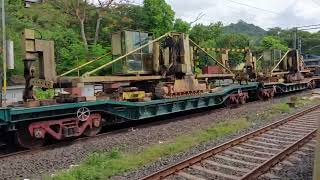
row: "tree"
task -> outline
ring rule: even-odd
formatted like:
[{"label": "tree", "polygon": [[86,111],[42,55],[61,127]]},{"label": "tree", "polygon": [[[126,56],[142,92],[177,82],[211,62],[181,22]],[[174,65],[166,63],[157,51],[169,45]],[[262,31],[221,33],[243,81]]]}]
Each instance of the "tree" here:
[{"label": "tree", "polygon": [[190,34],[191,39],[192,39],[197,43],[199,44],[208,40],[215,40],[222,34],[222,30],[223,24],[220,22],[216,22],[218,23],[211,23],[211,24],[207,26],[202,24],[197,24],[191,29]]},{"label": "tree", "polygon": [[174,27],[174,31],[186,33],[189,33],[191,27],[190,23],[189,23],[185,21],[182,21],[184,20],[178,18],[178,19],[175,20]]},{"label": "tree", "polygon": [[49,2],[55,7],[62,10],[63,12],[72,16],[74,16],[77,18],[80,28],[80,34],[85,48],[88,52],[88,44],[85,29],[85,22],[87,18],[89,9],[91,8],[87,1],[88,0],[50,0]]},{"label": "tree", "polygon": [[273,27],[275,28],[271,28],[267,31],[267,35],[272,36],[279,36],[282,32],[283,34],[283,30],[279,27]]},{"label": "tree", "polygon": [[[224,34],[218,38],[217,41],[217,47],[224,48],[236,48],[243,49],[248,47],[249,45],[249,38],[247,35],[241,34]],[[233,52],[229,52],[229,62],[230,66],[234,67],[243,62],[245,54],[243,53]]]},{"label": "tree", "polygon": [[147,28],[157,36],[160,36],[172,30],[173,30],[173,26],[174,18],[175,14],[170,5],[169,5],[164,1],[166,0],[144,0],[144,11],[146,15],[147,19],[146,20],[147,24]]},{"label": "tree", "polygon": [[96,9],[97,18],[96,21],[96,25],[94,39],[94,44],[98,44],[97,43],[99,39],[99,36],[101,24],[103,17],[107,16],[107,12],[111,10],[111,8],[115,8],[118,5],[124,2],[126,2],[129,0],[121,0],[117,2],[114,0],[98,0],[98,7]]},{"label": "tree", "polygon": [[114,1],[115,0],[108,0],[106,1],[98,0],[99,5],[98,6],[96,9],[97,16],[96,23],[95,33],[94,40],[94,44],[97,44],[98,38],[99,40],[99,35],[101,23],[101,21],[103,17],[104,14],[105,16],[106,9],[109,8]]},{"label": "tree", "polygon": [[110,10],[108,16],[104,18],[105,23],[104,24],[102,29],[105,34],[108,34],[113,32],[116,31],[124,29],[128,29],[152,32],[148,29],[147,24],[148,17],[145,14],[143,6],[127,4],[120,4],[115,7],[111,9]]},{"label": "tree", "polygon": [[244,20],[239,20],[236,24],[232,23],[229,25],[224,27],[224,32],[226,33],[230,33],[245,34],[251,36],[264,36],[266,32],[265,30],[258,26],[256,26],[253,24],[249,24],[243,21]]},{"label": "tree", "polygon": [[85,24],[88,8],[87,4],[88,6],[87,0],[70,0],[71,4],[71,6],[73,9],[75,14],[79,21],[80,25],[81,36],[84,44],[85,49],[88,50],[88,44],[86,35],[85,30]]},{"label": "tree", "polygon": [[281,42],[281,40],[276,37],[272,36],[266,36],[262,39],[261,44],[262,48],[267,49],[276,49],[285,51],[289,48],[286,45]]}]

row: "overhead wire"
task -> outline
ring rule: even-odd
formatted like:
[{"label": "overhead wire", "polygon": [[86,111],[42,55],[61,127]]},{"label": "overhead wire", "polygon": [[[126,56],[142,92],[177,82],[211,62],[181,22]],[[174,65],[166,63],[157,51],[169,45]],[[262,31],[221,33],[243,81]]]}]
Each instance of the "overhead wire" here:
[{"label": "overhead wire", "polygon": [[[248,7],[263,11],[274,14],[280,15],[280,13],[275,11],[270,10],[258,7],[251,5],[236,1],[232,0],[227,0],[227,1],[237,4]],[[313,24],[311,25],[307,25],[295,27],[293,28],[296,28],[300,30],[306,30],[319,29],[319,27],[314,27],[316,26],[320,26],[320,24]],[[137,5],[143,5],[136,2],[137,1],[133,1],[129,3]],[[299,28],[303,28],[304,29],[299,29]],[[308,28],[311,27],[313,28]]]},{"label": "overhead wire", "polygon": [[305,28],[309,27],[320,26],[320,24],[315,24],[311,25],[308,25],[296,27],[294,28]]},{"label": "overhead wire", "polygon": [[254,6],[240,2],[232,0],[227,0],[227,1],[238,4],[244,6],[256,9],[270,13],[280,15],[280,13],[278,12],[273,11],[269,10]]},{"label": "overhead wire", "polygon": [[318,27],[311,28],[299,29],[300,31],[309,30],[320,29],[320,26]]}]

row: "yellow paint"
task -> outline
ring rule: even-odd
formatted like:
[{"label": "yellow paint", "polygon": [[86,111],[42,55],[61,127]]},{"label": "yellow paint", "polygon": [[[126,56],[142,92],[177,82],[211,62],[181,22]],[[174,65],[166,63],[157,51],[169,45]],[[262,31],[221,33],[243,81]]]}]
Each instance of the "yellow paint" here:
[{"label": "yellow paint", "polygon": [[[3,82],[3,88],[4,94],[6,94],[7,88],[7,81],[5,79]],[[6,98],[6,97],[5,96],[5,98]]]},{"label": "yellow paint", "polygon": [[145,97],[145,93],[146,95],[145,91],[134,91],[130,92],[123,92],[122,95],[123,100],[138,100],[146,98]]}]

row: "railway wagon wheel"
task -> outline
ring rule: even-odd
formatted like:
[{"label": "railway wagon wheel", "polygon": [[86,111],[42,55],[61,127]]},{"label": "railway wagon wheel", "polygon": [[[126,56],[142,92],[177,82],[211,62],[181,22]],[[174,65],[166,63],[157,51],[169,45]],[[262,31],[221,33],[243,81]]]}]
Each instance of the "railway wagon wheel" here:
[{"label": "railway wagon wheel", "polygon": [[264,95],[262,90],[257,90],[256,93],[257,96],[255,96],[259,99],[257,100],[264,101],[267,99]]},{"label": "railway wagon wheel", "polygon": [[239,100],[231,97],[229,97],[223,102],[225,103],[223,103],[226,108],[231,108],[229,109],[233,108],[237,108],[239,105]]},{"label": "railway wagon wheel", "polygon": [[314,89],[316,88],[316,83],[313,79],[310,83],[311,83],[311,87],[309,88]]},{"label": "railway wagon wheel", "polygon": [[242,105],[246,104],[247,100],[246,101],[246,97],[242,96],[240,97],[239,98],[239,103]]},{"label": "railway wagon wheel", "polygon": [[257,98],[262,101],[268,101],[268,100],[273,98],[274,96],[274,91],[268,90],[263,91],[265,90],[258,90],[257,93]]},{"label": "railway wagon wheel", "polygon": [[93,122],[91,129],[90,127],[86,128],[86,129],[83,133],[83,135],[90,137],[95,136],[102,130],[104,122],[105,122],[105,119],[101,118],[102,119],[94,119]]},{"label": "railway wagon wheel", "polygon": [[39,148],[43,146],[45,142],[45,139],[41,138],[37,138],[31,135],[26,127],[23,127],[19,129],[18,130],[15,134],[15,141],[19,146],[30,149],[34,149]]},{"label": "railway wagon wheel", "polygon": [[226,98],[224,102],[223,101],[224,106],[228,108],[232,108],[232,103],[230,97],[229,97],[227,98]]}]

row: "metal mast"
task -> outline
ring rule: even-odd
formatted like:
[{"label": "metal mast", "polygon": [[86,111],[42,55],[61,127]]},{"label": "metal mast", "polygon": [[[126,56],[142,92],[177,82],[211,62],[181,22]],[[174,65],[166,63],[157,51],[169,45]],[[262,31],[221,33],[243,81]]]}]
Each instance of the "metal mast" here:
[{"label": "metal mast", "polygon": [[3,49],[2,47],[3,61],[3,92],[2,99],[6,100],[7,81],[6,70],[6,55],[7,51],[6,42],[6,37],[5,14],[5,0],[1,0],[1,6],[2,24],[2,43]]}]

